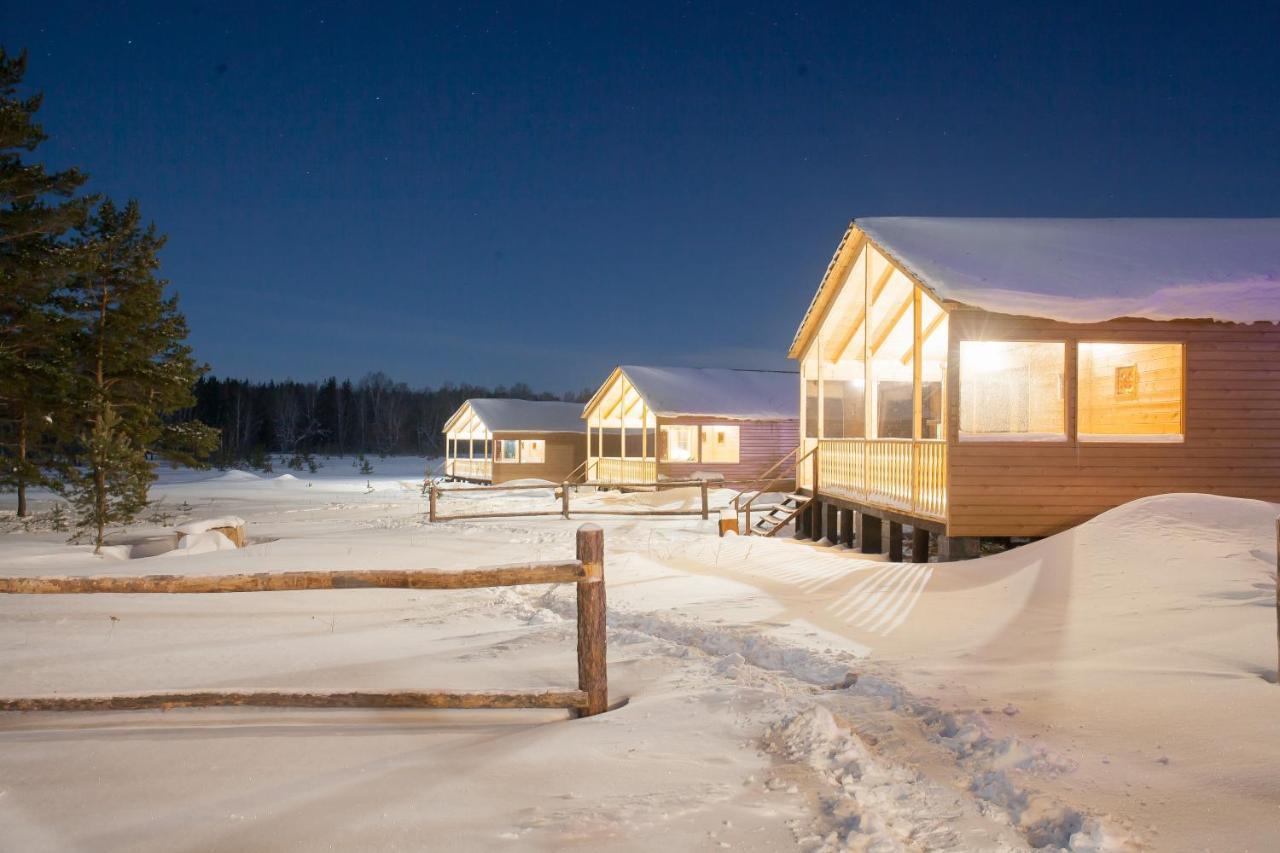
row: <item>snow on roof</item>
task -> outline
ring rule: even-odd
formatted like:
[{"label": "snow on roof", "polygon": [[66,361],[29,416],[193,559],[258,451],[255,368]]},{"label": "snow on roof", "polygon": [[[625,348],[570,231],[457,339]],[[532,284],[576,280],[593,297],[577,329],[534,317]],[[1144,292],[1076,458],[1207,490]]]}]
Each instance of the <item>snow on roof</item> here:
[{"label": "snow on roof", "polygon": [[994,312],[1086,323],[1130,316],[1155,320],[1210,319],[1227,322],[1280,321],[1280,219],[1039,219],[876,217],[855,220],[853,224],[940,298]]},{"label": "snow on roof", "polygon": [[624,365],[619,368],[636,389],[654,414],[665,417],[704,416],[762,420],[799,418],[797,374],[792,372],[714,368],[659,367]]},{"label": "snow on roof", "polygon": [[518,399],[473,399],[466,401],[490,432],[561,432],[584,433],[582,418],[583,404],[557,401],[533,401]]}]

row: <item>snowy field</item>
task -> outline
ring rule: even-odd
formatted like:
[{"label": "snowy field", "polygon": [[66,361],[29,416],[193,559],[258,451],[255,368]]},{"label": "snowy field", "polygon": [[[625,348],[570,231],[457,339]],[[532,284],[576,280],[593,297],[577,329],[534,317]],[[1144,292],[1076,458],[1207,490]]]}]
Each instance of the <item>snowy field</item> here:
[{"label": "snowy field", "polygon": [[[628,704],[596,718],[568,721],[561,712],[214,709],[81,714],[0,714],[0,849],[9,850],[619,849],[856,850],[1272,850],[1280,848],[1280,687],[1275,686],[1275,523],[1280,507],[1252,501],[1179,494],[1131,503],[1068,533],[994,557],[959,564],[899,565],[787,539],[717,538],[714,519],[592,517],[605,529],[611,698]],[[199,689],[547,689],[575,687],[573,586],[459,591],[365,590],[209,595],[0,596],[0,695],[9,697]],[[336,459],[314,474],[161,470],[154,524],[118,532],[102,557],[56,533],[10,529],[0,536],[0,575],[231,573],[309,569],[456,568],[572,556],[576,519],[504,519],[426,524],[422,459],[375,460],[371,477]],[[231,515],[248,520],[246,549],[158,552],[176,524]],[[441,512],[557,507],[552,490],[446,495]],[[575,505],[697,507],[696,488],[653,495],[584,495]],[[730,492],[712,492],[712,507],[727,504]]]}]

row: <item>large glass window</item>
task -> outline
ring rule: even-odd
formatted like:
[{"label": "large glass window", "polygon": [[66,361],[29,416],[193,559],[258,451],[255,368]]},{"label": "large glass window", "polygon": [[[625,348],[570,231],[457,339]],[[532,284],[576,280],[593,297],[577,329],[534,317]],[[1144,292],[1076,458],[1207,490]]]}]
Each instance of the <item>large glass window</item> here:
[{"label": "large glass window", "polygon": [[701,462],[708,463],[735,464],[739,462],[739,446],[740,434],[738,426],[704,426],[701,430]]},{"label": "large glass window", "polygon": [[545,462],[545,440],[538,439],[534,440],[520,440],[520,461],[524,464],[540,464]]},{"label": "large glass window", "polygon": [[960,346],[960,434],[961,440],[1065,440],[1065,401],[1064,388],[1065,342],[961,341]]},{"label": "large glass window", "polygon": [[519,461],[519,442],[515,440],[503,440],[498,443],[498,453],[496,460],[502,463],[513,463]]},{"label": "large glass window", "polygon": [[[857,379],[843,380],[827,380],[823,382],[824,410],[824,438],[848,438],[863,437],[865,432],[865,380],[861,374]],[[861,362],[857,366],[861,371]]]},{"label": "large glass window", "polygon": [[661,460],[665,462],[698,462],[698,427],[694,425],[665,425],[660,428]]},{"label": "large glass window", "polygon": [[1082,343],[1078,344],[1078,434],[1081,441],[1180,441],[1183,436],[1183,345],[1176,343]]},{"label": "large glass window", "polygon": [[[914,284],[882,259],[878,253],[872,258],[871,271],[872,288],[869,297],[870,309],[867,313],[867,343],[870,366],[874,437],[911,439],[913,434],[914,388]],[[877,258],[884,267],[883,273],[876,274]]]}]

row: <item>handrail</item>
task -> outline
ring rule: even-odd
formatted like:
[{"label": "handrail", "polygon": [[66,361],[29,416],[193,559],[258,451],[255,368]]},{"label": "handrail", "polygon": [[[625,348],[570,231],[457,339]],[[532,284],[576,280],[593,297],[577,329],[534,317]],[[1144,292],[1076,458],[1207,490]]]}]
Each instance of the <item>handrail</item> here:
[{"label": "handrail", "polygon": [[[740,512],[746,512],[748,517],[755,502],[760,496],[769,492],[770,488],[788,479],[783,477],[776,477],[754,492],[748,500],[745,506],[741,506],[739,501],[744,490],[735,500],[735,508]],[[795,465],[797,476],[801,465],[818,451],[818,445],[816,445],[796,460]],[[783,463],[791,456],[799,452],[802,446],[798,446],[781,459],[770,470],[774,470]]]},{"label": "handrail", "polygon": [[589,463],[589,457],[588,457],[565,476],[564,479],[564,483],[573,483],[574,479],[580,471],[583,473],[583,482],[586,482],[586,469]]},{"label": "handrail", "polygon": [[741,496],[751,491],[755,491],[757,497],[762,491],[757,487],[763,484],[767,485],[771,484],[769,477],[780,467],[800,450],[801,445],[798,445],[782,457],[769,468],[753,481],[748,484],[746,488],[742,489],[734,502],[736,509],[738,507]]}]

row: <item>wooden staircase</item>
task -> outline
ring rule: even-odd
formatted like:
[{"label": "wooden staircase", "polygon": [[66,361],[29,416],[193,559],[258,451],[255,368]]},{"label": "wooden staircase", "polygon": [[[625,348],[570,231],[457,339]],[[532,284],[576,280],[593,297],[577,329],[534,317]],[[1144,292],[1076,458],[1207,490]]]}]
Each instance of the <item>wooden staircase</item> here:
[{"label": "wooden staircase", "polygon": [[[746,516],[742,528],[744,535],[773,536],[790,522],[811,502],[812,498],[797,493],[794,471],[816,452],[816,447],[805,454],[800,455],[801,448],[797,446],[774,464],[754,483],[735,498],[733,504],[736,514]],[[766,494],[774,493],[785,490],[786,497],[776,505],[755,507],[756,501]],[[792,461],[791,474],[787,476],[787,463]],[[753,519],[753,511],[758,514]]]},{"label": "wooden staircase", "polygon": [[787,524],[812,501],[812,497],[791,493],[778,504],[764,509],[762,515],[747,529],[747,535],[755,535],[767,537],[772,537]]}]

